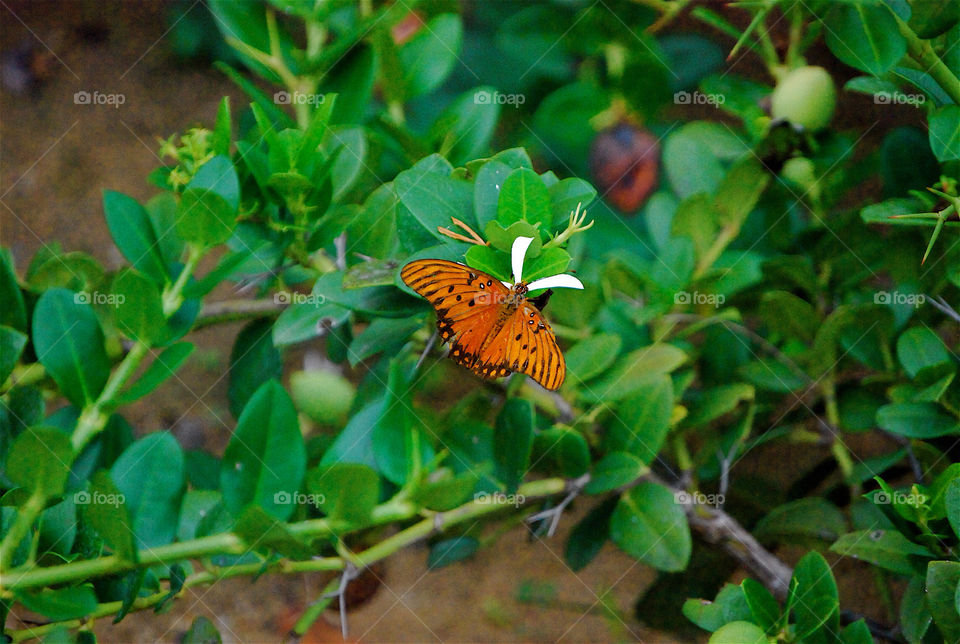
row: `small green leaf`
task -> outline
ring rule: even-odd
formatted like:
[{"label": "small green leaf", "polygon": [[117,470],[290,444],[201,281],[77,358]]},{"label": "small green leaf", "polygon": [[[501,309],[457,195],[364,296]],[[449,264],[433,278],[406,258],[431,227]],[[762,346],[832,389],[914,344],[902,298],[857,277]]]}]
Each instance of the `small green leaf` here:
[{"label": "small green leaf", "polygon": [[221,644],[222,640],[220,635],[213,623],[206,617],[201,615],[196,617],[188,630],[184,635],[182,640],[182,644]]},{"label": "small green leaf", "polygon": [[119,273],[113,282],[111,290],[116,297],[115,314],[117,326],[121,332],[130,337],[148,344],[159,338],[166,324],[160,292],[156,284],[141,274],[131,270],[126,270]]},{"label": "small green leaf", "polygon": [[586,472],[590,463],[590,451],[586,440],[582,434],[570,428],[556,426],[537,433],[534,438],[532,454],[532,460],[540,468],[546,469],[552,473],[558,473],[567,478],[577,478]]},{"label": "small green leaf", "polygon": [[754,620],[759,625],[767,632],[772,632],[780,617],[780,609],[776,600],[764,586],[752,578],[747,578],[740,584]]},{"label": "small green leaf", "polygon": [[471,537],[461,536],[439,542],[432,547],[429,554],[427,564],[429,569],[437,569],[458,562],[471,556],[479,549],[479,542]]},{"label": "small green leaf", "polygon": [[960,433],[960,424],[957,419],[943,412],[938,405],[931,403],[894,403],[880,407],[877,411],[877,423],[881,428],[893,433],[910,438],[931,438]]},{"label": "small green leaf", "polygon": [[929,119],[929,136],[931,149],[940,162],[960,159],[960,105],[945,105],[937,110]]},{"label": "small green leaf", "polygon": [[882,3],[837,3],[827,15],[824,22],[827,27],[826,34],[826,42],[831,51],[846,64],[879,77],[888,71],[903,57],[907,50],[907,44],[897,25],[896,19],[888,7]]},{"label": "small green leaf", "polygon": [[567,224],[571,215],[579,205],[582,213],[593,202],[598,192],[588,181],[575,177],[569,177],[549,187],[550,200],[553,217],[553,229],[563,229]]},{"label": "small green leaf", "polygon": [[589,494],[601,494],[631,483],[648,471],[648,467],[636,456],[628,452],[615,451],[608,454],[594,466],[591,478],[584,491]]},{"label": "small green leaf", "polygon": [[8,326],[0,325],[0,384],[4,383],[12,372],[22,353],[28,339],[26,335]]},{"label": "small green leaf", "polygon": [[610,518],[618,502],[615,498],[611,498],[593,508],[587,515],[572,528],[565,548],[564,559],[569,567],[575,572],[585,568],[598,554],[609,537]]},{"label": "small green leaf", "polygon": [[149,548],[168,544],[174,540],[177,527],[177,519],[186,482],[183,452],[176,440],[169,432],[159,431],[148,435],[135,442],[123,452],[110,469],[110,477],[124,498],[125,504],[132,518],[132,526],[139,548]]},{"label": "small green leaf", "polygon": [[63,432],[53,427],[34,426],[26,428],[12,443],[6,461],[6,476],[15,484],[23,487],[35,494],[41,494],[47,498],[58,495],[63,492],[73,459],[73,451],[69,436]]},{"label": "small green leaf", "polygon": [[800,543],[806,545],[813,545],[827,541],[835,541],[847,528],[843,513],[834,505],[825,499],[817,497],[808,497],[789,502],[775,508],[760,520],[754,530],[754,535],[762,542]]},{"label": "small green leaf", "polygon": [[97,597],[91,584],[62,588],[56,590],[48,589],[37,591],[22,591],[17,593],[17,598],[28,610],[41,614],[53,621],[61,621],[80,618],[93,613],[98,605]]},{"label": "small green leaf", "polygon": [[793,616],[796,623],[796,634],[799,639],[805,638],[825,627],[830,632],[836,632],[839,626],[839,603],[837,586],[829,565],[819,552],[814,551],[805,555],[795,567],[787,603],[792,606]]},{"label": "small green leaf", "polygon": [[178,208],[176,226],[177,233],[186,241],[204,247],[211,247],[224,242],[229,239],[236,225],[236,209],[218,193],[208,189],[191,188],[183,192]]},{"label": "small green leaf", "polygon": [[634,394],[650,381],[673,371],[686,361],[687,357],[684,351],[670,344],[660,343],[638,349],[622,357],[607,371],[606,375],[594,381],[584,395],[591,400],[607,402],[613,402]]},{"label": "small green leaf", "polygon": [[0,325],[4,325],[19,331],[27,331],[27,322],[26,309],[15,271],[12,258],[6,249],[0,249],[0,302],[4,302],[4,306],[0,308]]},{"label": "small green leaf", "polygon": [[683,570],[689,561],[691,550],[691,535],[684,508],[675,502],[673,493],[663,486],[645,481],[622,495],[611,518],[610,536],[614,543],[632,557],[663,571],[674,572]]},{"label": "small green leaf", "polygon": [[33,315],[32,336],[35,350],[39,359],[67,398],[79,407],[95,400],[103,388],[110,374],[110,361],[104,348],[104,336],[95,314],[90,306],[80,302],[77,295],[65,289],[55,288],[45,292],[36,304]]},{"label": "small green leaf", "polygon": [[932,620],[932,616],[926,603],[925,580],[923,576],[914,576],[910,580],[901,599],[900,608],[900,623],[904,636],[911,642],[920,642],[929,629]]},{"label": "small green leaf", "polygon": [[552,224],[553,215],[551,209],[549,192],[537,172],[524,168],[511,171],[505,181],[499,195],[497,221],[506,227],[518,221],[525,221],[539,228],[542,234],[548,232]]},{"label": "small green leaf", "polygon": [[267,513],[264,509],[258,506],[248,506],[239,517],[233,530],[238,535],[253,549],[268,549],[273,550],[282,555],[298,559],[309,559],[315,552],[308,545],[290,533],[285,524]]},{"label": "small green leaf", "polygon": [[286,497],[291,497],[299,490],[304,474],[306,462],[306,452],[297,417],[297,412],[288,394],[275,380],[268,380],[254,393],[240,415],[234,434],[225,450],[221,470],[221,486],[227,510],[238,517],[247,505],[257,504],[277,519],[286,520],[296,508],[292,503],[283,503]]},{"label": "small green leaf", "polygon": [[565,355],[568,377],[570,381],[579,385],[602,373],[612,365],[619,354],[622,344],[621,338],[617,335],[602,333],[598,333],[578,343],[569,349]]},{"label": "small green leaf", "polygon": [[224,96],[219,105],[212,137],[211,140],[211,149],[218,155],[228,156],[232,139],[232,127],[229,97]]},{"label": "small green leaf", "polygon": [[841,555],[854,557],[899,574],[910,575],[915,574],[923,568],[918,563],[924,558],[932,558],[933,554],[927,548],[911,542],[900,533],[894,530],[862,530],[843,535],[829,549]]},{"label": "small green leaf", "polygon": [[112,237],[119,250],[131,265],[161,284],[169,280],[167,267],[162,256],[157,233],[146,210],[134,199],[121,193],[108,190],[104,192],[103,203],[106,221]]},{"label": "small green leaf", "polygon": [[571,258],[567,250],[555,247],[545,249],[535,258],[526,262],[523,270],[524,274],[522,280],[529,282],[544,277],[555,275],[564,272],[569,265]]},{"label": "small green leaf", "polygon": [[514,493],[528,470],[533,441],[533,407],[529,400],[510,398],[505,403],[496,421],[494,433],[494,454],[498,479],[504,483],[508,493]]},{"label": "small green leaf", "polygon": [[737,621],[725,624],[712,634],[709,640],[708,644],[766,644],[770,641],[763,629],[756,625],[745,621]]},{"label": "small green leaf", "polygon": [[427,93],[439,87],[456,66],[463,37],[463,27],[459,15],[447,13],[435,16],[407,43],[400,48],[400,59],[403,69],[403,79],[408,97],[412,97]]},{"label": "small green leaf", "polygon": [[649,464],[655,459],[667,436],[674,404],[673,386],[669,376],[660,374],[652,377],[639,384],[629,397],[618,405],[616,414],[609,424],[608,439],[609,449],[627,452],[635,456],[644,464]]},{"label": "small green leaf", "polygon": [[476,176],[474,183],[474,208],[478,225],[482,229],[486,229],[489,224],[497,219],[499,198],[504,183],[513,169],[506,164],[498,161],[490,160],[481,167]]},{"label": "small green leaf", "polygon": [[912,327],[904,332],[897,340],[897,355],[909,377],[914,378],[921,369],[935,365],[952,362],[950,353],[940,338],[933,331],[926,327]]},{"label": "small green leaf", "polygon": [[230,360],[230,377],[228,395],[231,413],[238,418],[253,394],[266,382],[282,375],[282,359],[272,340],[273,325],[269,319],[253,320],[244,327],[235,339]]},{"label": "small green leaf", "polygon": [[138,557],[138,546],[135,540],[134,525],[126,504],[126,498],[115,485],[108,472],[101,470],[92,475],[89,491],[79,491],[74,496],[75,502],[82,508],[83,516],[112,549],[114,554],[122,560],[136,562]]},{"label": "small green leaf", "polygon": [[229,157],[219,155],[213,157],[201,166],[186,187],[188,191],[193,189],[207,190],[221,196],[234,212],[239,207],[240,197],[240,189],[239,180],[233,163]]},{"label": "small green leaf", "polygon": [[353,527],[365,524],[369,519],[372,511],[379,500],[380,492],[379,474],[366,465],[349,463],[337,463],[329,465],[321,465],[308,472],[306,486],[310,493],[316,497],[318,507],[333,521],[342,521]]},{"label": "small green leaf", "polygon": [[931,561],[927,567],[926,582],[926,603],[935,624],[946,642],[955,642],[960,640],[960,618],[956,606],[956,589],[960,583],[960,563],[953,561]]}]

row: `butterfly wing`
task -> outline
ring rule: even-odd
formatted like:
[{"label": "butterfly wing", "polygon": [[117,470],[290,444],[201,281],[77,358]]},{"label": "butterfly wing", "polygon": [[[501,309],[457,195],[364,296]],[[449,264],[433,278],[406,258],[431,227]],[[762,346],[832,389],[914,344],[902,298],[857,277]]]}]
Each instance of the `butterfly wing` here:
[{"label": "butterfly wing", "polygon": [[509,291],[500,281],[485,273],[455,262],[435,259],[413,261],[402,268],[401,277],[407,285],[430,302],[436,310],[438,331],[442,339],[452,345],[450,357],[463,366],[474,369],[487,338],[493,330]]}]

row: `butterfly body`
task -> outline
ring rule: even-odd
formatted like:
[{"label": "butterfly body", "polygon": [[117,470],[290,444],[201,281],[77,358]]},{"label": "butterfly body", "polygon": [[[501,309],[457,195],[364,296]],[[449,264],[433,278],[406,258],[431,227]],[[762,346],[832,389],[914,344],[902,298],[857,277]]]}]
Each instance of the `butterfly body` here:
[{"label": "butterfly body", "polygon": [[484,378],[500,378],[515,372],[524,373],[548,389],[557,390],[565,378],[565,363],[551,329],[539,310],[527,297],[528,283],[521,281],[510,286],[485,273],[458,263],[444,260],[427,259],[411,262],[402,268],[401,277],[406,284],[432,304],[437,314],[437,328],[442,339],[451,345],[450,358]]}]

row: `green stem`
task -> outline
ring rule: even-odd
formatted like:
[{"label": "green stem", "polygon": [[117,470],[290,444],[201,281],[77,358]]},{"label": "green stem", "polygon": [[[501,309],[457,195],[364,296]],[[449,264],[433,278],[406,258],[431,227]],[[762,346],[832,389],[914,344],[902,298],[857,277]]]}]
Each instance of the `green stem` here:
[{"label": "green stem", "polygon": [[960,104],[960,80],[938,55],[928,41],[922,39],[901,19],[897,18],[898,28],[907,41],[908,52],[911,57],[922,65],[924,69],[952,99],[956,104]]},{"label": "green stem", "polygon": [[188,255],[187,260],[176,281],[169,289],[165,289],[162,299],[163,301],[163,312],[166,317],[170,317],[179,309],[183,302],[183,291],[190,277],[195,271],[200,261],[207,251],[201,246],[191,244],[188,248]]},{"label": "green stem", "polygon": [[13,523],[0,546],[0,571],[6,570],[10,564],[17,548],[32,526],[34,518],[44,510],[46,499],[41,489],[37,489],[20,508]]}]

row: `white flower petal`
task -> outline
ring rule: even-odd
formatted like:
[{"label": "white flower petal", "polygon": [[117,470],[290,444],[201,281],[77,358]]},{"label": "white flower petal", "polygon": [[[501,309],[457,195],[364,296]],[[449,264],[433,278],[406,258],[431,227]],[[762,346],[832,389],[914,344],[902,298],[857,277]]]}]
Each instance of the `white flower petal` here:
[{"label": "white flower petal", "polygon": [[501,282],[504,286],[508,288],[512,288],[514,285],[513,283],[506,281],[501,280]]},{"label": "white flower petal", "polygon": [[584,286],[580,280],[572,275],[566,274],[560,274],[540,279],[531,282],[528,286],[528,290],[532,291],[540,289],[551,288],[567,288],[584,289]]},{"label": "white flower petal", "polygon": [[533,240],[531,237],[516,237],[513,242],[511,254],[513,277],[515,283],[519,283],[522,279],[522,272],[524,260],[526,252]]}]

